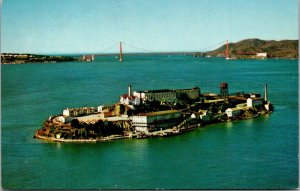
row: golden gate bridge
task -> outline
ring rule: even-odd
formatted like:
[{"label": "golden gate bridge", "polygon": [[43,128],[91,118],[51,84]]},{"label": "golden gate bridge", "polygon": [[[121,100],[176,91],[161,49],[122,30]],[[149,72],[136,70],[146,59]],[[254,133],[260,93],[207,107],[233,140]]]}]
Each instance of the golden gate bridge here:
[{"label": "golden gate bridge", "polygon": [[[120,60],[118,61],[120,62],[124,61],[123,60],[124,53],[123,48],[125,44],[125,47],[129,47],[132,49],[140,51],[135,53],[131,52],[125,53],[128,54],[169,54],[188,53],[193,53],[198,51],[180,52],[157,52],[153,51],[143,48],[138,47],[134,45],[124,42],[118,42],[111,45],[96,53],[82,55],[82,61],[94,61],[96,56],[112,55],[116,55],[118,53],[109,53],[108,51],[113,49],[114,48],[118,47],[119,51],[118,56],[115,57]],[[219,42],[211,46],[205,48],[200,52],[204,52],[214,49],[212,48],[217,48],[224,44],[223,42]],[[226,44],[226,48],[225,53],[226,59],[230,59],[229,56],[229,50],[228,39],[225,44]]]}]

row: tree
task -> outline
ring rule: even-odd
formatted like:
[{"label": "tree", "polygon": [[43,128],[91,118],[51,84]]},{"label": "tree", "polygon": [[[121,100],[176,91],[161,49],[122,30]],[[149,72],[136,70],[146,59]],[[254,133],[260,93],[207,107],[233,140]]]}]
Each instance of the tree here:
[{"label": "tree", "polygon": [[76,129],[79,129],[81,125],[80,124],[78,119],[76,118],[71,121],[71,126]]}]

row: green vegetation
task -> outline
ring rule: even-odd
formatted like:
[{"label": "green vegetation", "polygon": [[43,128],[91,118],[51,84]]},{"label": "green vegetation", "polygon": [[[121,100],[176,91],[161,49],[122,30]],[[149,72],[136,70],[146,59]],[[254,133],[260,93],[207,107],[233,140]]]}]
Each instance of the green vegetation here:
[{"label": "green vegetation", "polygon": [[68,124],[58,125],[58,123],[51,119],[52,120],[47,120],[44,124],[42,129],[38,131],[38,134],[47,137],[51,137],[55,138],[55,136],[59,133],[61,138],[70,139],[87,139],[91,138],[95,139],[97,138],[104,137],[112,135],[123,135],[125,131],[131,130],[126,127],[130,127],[130,123],[129,125],[128,122],[120,122],[122,121],[115,122],[99,120],[97,122],[93,123],[80,122],[79,120],[75,118]]}]

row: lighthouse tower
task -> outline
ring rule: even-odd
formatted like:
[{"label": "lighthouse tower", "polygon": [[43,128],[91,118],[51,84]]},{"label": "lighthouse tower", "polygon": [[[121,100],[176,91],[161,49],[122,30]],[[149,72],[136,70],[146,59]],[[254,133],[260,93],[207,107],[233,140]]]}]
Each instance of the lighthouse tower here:
[{"label": "lighthouse tower", "polygon": [[272,111],[272,106],[270,102],[269,100],[268,102],[268,95],[267,88],[267,84],[265,84],[264,97],[264,103],[265,101],[264,105],[265,109],[269,112],[270,111]]},{"label": "lighthouse tower", "polygon": [[128,87],[128,97],[131,97],[132,93],[131,94],[132,90],[131,84],[129,84]]}]

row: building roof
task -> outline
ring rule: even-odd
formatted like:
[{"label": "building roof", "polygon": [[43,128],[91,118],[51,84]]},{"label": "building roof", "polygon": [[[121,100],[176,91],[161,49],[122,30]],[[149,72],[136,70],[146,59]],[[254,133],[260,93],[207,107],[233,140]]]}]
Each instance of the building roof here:
[{"label": "building roof", "polygon": [[204,100],[204,103],[210,103],[223,102],[226,100],[224,99],[215,99],[213,100]]},{"label": "building roof", "polygon": [[166,89],[163,89],[159,90],[147,90],[143,92],[150,93],[159,93],[168,92],[172,92],[175,90]]},{"label": "building roof", "polygon": [[198,87],[192,87],[194,88],[181,89],[176,89],[176,91],[185,90],[196,90],[201,88]]},{"label": "building roof", "polygon": [[251,98],[247,98],[247,100],[250,99],[254,101],[260,100],[259,101],[263,99],[259,97],[251,97],[253,98],[249,97]]},{"label": "building roof", "polygon": [[133,95],[129,97],[128,94],[125,94],[120,97],[123,97],[125,100],[127,98],[131,100],[137,98],[137,96],[133,96]]},{"label": "building roof", "polygon": [[170,92],[183,91],[188,90],[192,90],[201,89],[198,87],[192,87],[194,88],[180,89],[167,89],[153,90],[138,91],[137,92],[141,93],[139,92],[144,93],[157,93]]},{"label": "building roof", "polygon": [[242,108],[238,108],[237,107],[233,108],[229,108],[225,110],[230,110],[235,111],[242,110]]},{"label": "building roof", "polygon": [[139,116],[148,116],[161,115],[174,113],[181,112],[178,110],[165,110],[163,111],[158,111],[154,112],[144,113],[136,114]]},{"label": "building roof", "polygon": [[248,99],[246,97],[240,96],[229,96],[229,99],[240,100],[245,101]]}]

